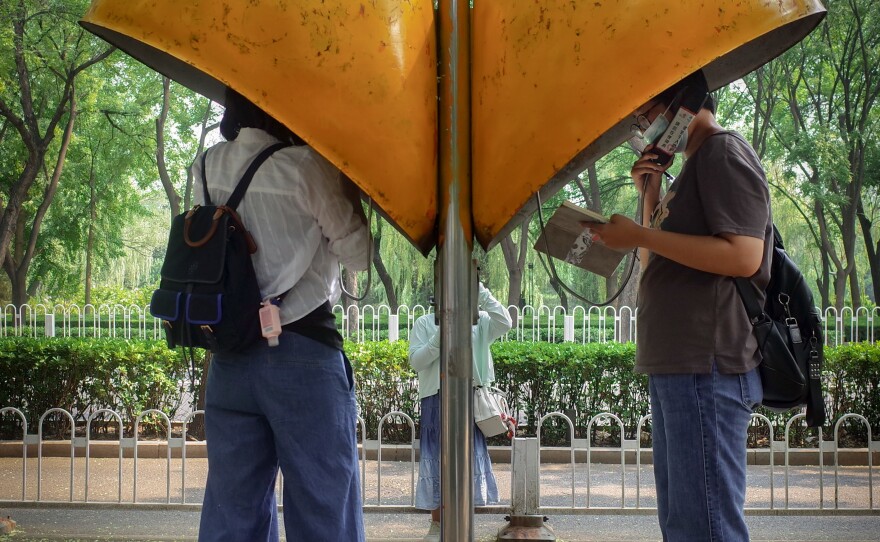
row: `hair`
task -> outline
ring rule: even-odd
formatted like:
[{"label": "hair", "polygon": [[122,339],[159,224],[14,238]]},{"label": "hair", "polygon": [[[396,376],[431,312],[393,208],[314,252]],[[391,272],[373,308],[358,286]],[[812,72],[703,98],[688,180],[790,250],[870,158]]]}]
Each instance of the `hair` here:
[{"label": "hair", "polygon": [[[656,98],[656,100],[661,103],[668,106],[673,102],[676,96],[686,85],[686,83],[689,78],[685,78],[667,89],[661,93]],[[701,109],[708,109],[712,114],[716,114],[716,102],[712,94],[709,93]]]},{"label": "hair", "polygon": [[257,128],[263,130],[282,142],[288,142],[294,145],[305,145],[305,141],[283,124],[271,116],[232,88],[227,87],[225,95],[225,110],[220,125],[220,133],[228,142],[236,139],[241,128]]}]

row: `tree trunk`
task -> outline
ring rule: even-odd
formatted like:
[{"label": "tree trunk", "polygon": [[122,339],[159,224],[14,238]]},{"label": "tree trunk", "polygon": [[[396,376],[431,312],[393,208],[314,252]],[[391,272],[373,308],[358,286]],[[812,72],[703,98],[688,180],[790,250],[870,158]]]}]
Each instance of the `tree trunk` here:
[{"label": "tree trunk", "polygon": [[817,222],[819,226],[821,243],[821,250],[823,258],[827,257],[829,266],[829,274],[831,271],[830,267],[833,266],[835,276],[833,281],[834,289],[834,296],[833,305],[840,311],[844,301],[847,273],[843,265],[837,255],[829,236],[829,232],[823,204],[818,200],[814,202],[814,210]]},{"label": "tree trunk", "polygon": [[[199,142],[194,159],[198,159],[204,149],[207,134],[219,125],[216,123],[209,126],[207,123],[210,118],[212,106],[213,102],[209,101],[206,107],[206,110],[201,122]],[[192,168],[187,168],[186,177],[186,182],[183,201],[184,203],[184,209],[190,209],[192,206],[193,194],[195,180],[193,179]],[[201,178],[198,181],[198,189],[202,189]]]},{"label": "tree trunk", "polygon": [[560,282],[550,277],[550,284],[559,297],[560,306],[564,307],[567,314],[569,309],[569,303],[567,295],[565,289],[561,286]]},{"label": "tree trunk", "polygon": [[[501,247],[508,273],[509,284],[507,304],[510,306],[523,307],[523,274],[528,244],[528,219],[520,225],[520,237],[517,245],[513,238],[513,232],[501,240]],[[517,326],[516,318],[518,314],[514,311],[510,314],[513,321],[513,328]]]},{"label": "tree trunk", "polygon": [[880,260],[878,260],[878,253],[880,253],[880,242],[875,246],[872,236],[871,230],[872,222],[865,214],[863,204],[860,199],[858,203],[858,219],[860,224],[863,237],[869,265],[873,298],[875,300],[880,299]]},{"label": "tree trunk", "polygon": [[378,248],[379,241],[377,237],[375,241],[376,248],[375,246],[373,257],[373,264],[385,291],[388,304],[392,311],[396,311],[399,306],[399,303],[397,295],[394,289],[394,285],[390,275],[383,261]]},{"label": "tree trunk", "polygon": [[24,203],[24,195],[22,188],[26,192],[34,182],[38,174],[38,165],[31,162],[42,161],[45,155],[45,150],[35,155],[29,156],[24,169],[10,192],[9,202],[4,209],[0,222],[0,261],[5,261],[8,255],[8,249],[14,238],[14,233],[18,223],[21,210]]},{"label": "tree trunk", "polygon": [[97,215],[97,197],[95,167],[95,157],[93,153],[92,157],[89,178],[90,199],[89,208],[89,212],[90,220],[88,228],[86,252],[85,279],[85,305],[91,304],[92,274],[92,262],[95,239],[95,226]]},{"label": "tree trunk", "polygon": [[845,191],[847,198],[847,203],[840,206],[842,221],[840,228],[843,246],[843,251],[846,264],[844,270],[845,281],[849,280],[851,287],[850,291],[852,306],[854,310],[860,305],[860,291],[858,284],[856,254],[857,237],[856,233],[857,213],[857,204],[861,199],[861,183],[854,177],[852,181],[846,185]]},{"label": "tree trunk", "polygon": [[[204,357],[201,363],[200,372],[193,376],[198,377],[198,382],[193,391],[195,401],[194,410],[199,410],[204,411],[206,403],[206,393],[208,373],[210,366],[212,356],[211,352],[206,350]],[[204,416],[196,416],[187,428],[187,435],[199,440],[205,440],[205,431]]]},{"label": "tree trunk", "polygon": [[26,286],[25,282],[20,275],[20,267],[17,263],[22,259],[24,252],[24,225],[27,219],[23,212],[16,224],[16,229],[12,245],[7,254],[4,265],[10,284],[12,300],[12,304],[19,307],[27,302]]},{"label": "tree trunk", "polygon": [[180,209],[181,199],[175,188],[167,168],[165,160],[164,137],[164,132],[165,124],[170,107],[170,79],[163,77],[163,100],[160,113],[155,122],[156,126],[156,160],[159,177],[169,202],[170,209],[172,218],[180,214]]},{"label": "tree trunk", "polygon": [[861,291],[857,269],[857,266],[853,265],[853,268],[849,275],[850,283],[851,305],[854,311],[861,306]]},{"label": "tree trunk", "polygon": [[396,293],[392,279],[385,265],[381,255],[382,219],[377,217],[377,222],[376,231],[373,237],[373,251],[372,258],[373,264],[385,291],[388,304],[392,311],[396,312],[399,306],[398,298]]},{"label": "tree trunk", "polygon": [[830,298],[830,259],[824,251],[821,254],[822,268],[821,273],[821,277],[818,282],[818,286],[821,298],[822,305],[821,306],[823,310],[831,305]]},{"label": "tree trunk", "polygon": [[14,237],[13,246],[7,254],[4,267],[10,283],[12,304],[18,307],[28,302],[26,282],[26,275],[22,275],[21,267],[15,263],[22,257],[24,242],[24,225],[25,219],[20,219],[16,225],[16,232]]},{"label": "tree trunk", "polygon": [[[632,318],[635,314],[637,306],[638,292],[638,286],[640,279],[641,266],[637,260],[634,264],[632,273],[620,296],[614,301],[613,305],[620,316],[619,339],[620,342],[629,342],[635,338],[633,328]],[[622,311],[622,307],[628,307],[630,311]],[[625,276],[621,276],[621,280],[625,279]]]}]

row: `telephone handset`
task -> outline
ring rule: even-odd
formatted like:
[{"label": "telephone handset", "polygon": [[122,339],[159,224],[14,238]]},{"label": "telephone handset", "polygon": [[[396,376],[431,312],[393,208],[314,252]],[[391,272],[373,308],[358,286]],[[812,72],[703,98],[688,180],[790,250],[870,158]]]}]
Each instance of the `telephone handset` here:
[{"label": "telephone handset", "polygon": [[674,98],[667,111],[674,112],[673,118],[669,120],[662,115],[654,122],[667,122],[668,124],[660,135],[647,142],[639,137],[630,138],[630,145],[640,154],[644,152],[644,148],[649,145],[655,145],[651,152],[659,156],[653,161],[659,165],[666,165],[673,157],[683,134],[702,107],[708,95],[708,86],[701,70],[690,75],[684,81],[685,85]]}]

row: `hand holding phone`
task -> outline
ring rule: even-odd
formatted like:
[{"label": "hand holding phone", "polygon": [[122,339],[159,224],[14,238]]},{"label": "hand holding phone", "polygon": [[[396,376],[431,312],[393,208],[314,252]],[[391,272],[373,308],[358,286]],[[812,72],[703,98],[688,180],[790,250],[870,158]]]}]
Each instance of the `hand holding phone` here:
[{"label": "hand holding phone", "polygon": [[668,160],[665,164],[661,165],[657,163],[658,154],[655,151],[654,147],[650,144],[643,152],[639,158],[633,165],[630,174],[637,189],[642,193],[646,193],[646,191],[654,191],[659,192],[661,176],[664,174],[671,177],[666,171],[673,163],[673,159]]},{"label": "hand holding phone", "polygon": [[653,160],[657,165],[665,166],[672,162],[675,153],[684,151],[687,140],[687,133],[688,127],[702,107],[708,97],[708,85],[701,70],[691,75],[683,81],[684,85],[678,92],[664,112],[650,121],[650,126],[634,126],[633,135],[641,136],[630,138],[630,144],[637,153],[644,154],[648,147],[652,148],[655,156]]}]

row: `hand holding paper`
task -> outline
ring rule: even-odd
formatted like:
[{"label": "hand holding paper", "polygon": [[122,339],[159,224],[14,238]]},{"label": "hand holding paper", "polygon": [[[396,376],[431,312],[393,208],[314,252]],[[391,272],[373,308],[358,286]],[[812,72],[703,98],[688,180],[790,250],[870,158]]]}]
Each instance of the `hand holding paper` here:
[{"label": "hand holding paper", "polygon": [[607,217],[593,211],[578,206],[566,200],[557,210],[546,225],[544,230],[534,246],[537,251],[542,252],[565,262],[606,277],[611,276],[626,253],[607,246],[600,242],[593,242],[592,233],[586,224],[600,224],[610,221]]},{"label": "hand holding paper", "polygon": [[593,234],[593,240],[601,242],[611,249],[624,250],[628,250],[640,246],[640,242],[642,234],[644,228],[625,216],[613,214],[607,223],[588,221],[581,221],[581,225],[590,229]]}]

